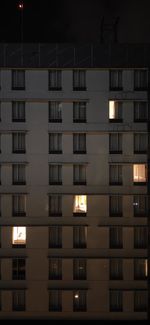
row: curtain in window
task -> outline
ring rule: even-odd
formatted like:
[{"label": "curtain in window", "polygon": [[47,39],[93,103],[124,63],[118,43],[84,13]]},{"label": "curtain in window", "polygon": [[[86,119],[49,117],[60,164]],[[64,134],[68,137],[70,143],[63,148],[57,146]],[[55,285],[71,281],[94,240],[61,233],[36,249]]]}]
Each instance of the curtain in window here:
[{"label": "curtain in window", "polygon": [[25,309],[25,290],[14,290],[13,293],[13,310],[20,311],[26,310]]},{"label": "curtain in window", "polygon": [[145,216],[145,218],[148,214],[148,197],[144,195],[135,195],[134,198],[133,207],[134,205],[134,216],[136,217]]},{"label": "curtain in window", "polygon": [[116,184],[121,185],[122,183],[122,166],[120,165],[110,165],[110,184],[115,185],[115,184],[118,185]]},{"label": "curtain in window", "polygon": [[26,260],[23,258],[13,258],[12,263],[12,271],[13,269],[12,276],[13,280],[24,280],[25,278],[25,266]]},{"label": "curtain in window", "polygon": [[134,121],[146,121],[147,119],[147,102],[141,101],[135,101],[134,104]]},{"label": "curtain in window", "polygon": [[14,195],[13,198],[13,215],[25,215],[26,213],[26,199],[25,195]]},{"label": "curtain in window", "polygon": [[122,280],[123,278],[123,262],[121,258],[117,259],[116,258],[112,258],[111,260],[110,258],[110,279],[113,280]]},{"label": "curtain in window", "polygon": [[73,168],[73,180],[74,184],[86,184],[86,166],[84,165],[74,165]]},{"label": "curtain in window", "polygon": [[147,150],[148,146],[148,141],[147,134],[134,134],[134,151],[135,153],[138,152],[136,153],[140,152],[140,153],[144,152],[144,154]]},{"label": "curtain in window", "polygon": [[83,122],[81,121],[85,122],[86,120],[86,102],[74,102],[73,105],[73,121],[76,122]]},{"label": "curtain in window", "polygon": [[80,258],[75,258],[73,261],[73,274],[74,280],[85,280],[86,278],[86,259]]},{"label": "curtain in window", "polygon": [[62,227],[60,226],[50,226],[49,229],[49,247],[52,248],[61,248],[62,246]]},{"label": "curtain in window", "polygon": [[13,70],[12,73],[12,86],[15,90],[15,88],[24,89],[25,87],[25,71],[23,70]]},{"label": "curtain in window", "polygon": [[112,195],[114,196],[110,196],[110,216],[122,216],[122,196],[116,195]]},{"label": "curtain in window", "polygon": [[57,165],[53,164],[55,165],[50,165],[49,168],[49,184],[54,184],[58,185],[56,184],[61,185],[62,183],[62,167],[61,165]]},{"label": "curtain in window", "polygon": [[73,247],[76,248],[86,248],[87,244],[87,227],[85,226],[74,226],[73,229]]},{"label": "curtain in window", "polygon": [[113,226],[115,227],[110,227],[109,232],[110,230],[110,248],[122,248],[123,246],[123,234],[122,227],[121,227]]},{"label": "curtain in window", "polygon": [[135,70],[134,73],[134,88],[137,89],[146,89],[147,87],[147,71],[145,70]]},{"label": "curtain in window", "polygon": [[123,292],[120,290],[110,290],[110,311],[115,311],[117,312],[122,311],[123,307]]},{"label": "curtain in window", "polygon": [[25,102],[21,101],[15,101],[17,102],[12,102],[12,120],[15,121],[24,121],[25,119]]},{"label": "curtain in window", "polygon": [[50,70],[49,73],[49,89],[61,89],[62,83],[62,77],[61,70]]},{"label": "curtain in window", "polygon": [[146,259],[138,258],[139,259],[135,259],[134,262],[134,279],[137,280],[135,279],[139,280],[146,279],[147,275],[147,261]]},{"label": "curtain in window", "polygon": [[110,73],[110,88],[115,89],[122,88],[122,71],[120,70],[111,70]]},{"label": "curtain in window", "polygon": [[14,164],[13,167],[13,184],[18,183],[19,185],[19,183],[24,185],[26,181],[25,178],[25,165],[21,164]]},{"label": "curtain in window", "polygon": [[86,71],[84,70],[74,70],[73,73],[73,87],[74,89],[78,88],[76,89],[80,88],[79,89],[81,88],[82,89],[86,88]]},{"label": "curtain in window", "polygon": [[52,153],[50,152],[55,153],[61,153],[62,151],[62,134],[58,133],[50,133],[49,136],[49,152]]},{"label": "curtain in window", "polygon": [[20,152],[24,153],[25,151],[25,134],[23,133],[13,133],[13,152]]},{"label": "curtain in window", "polygon": [[62,259],[60,258],[50,258],[49,263],[49,279],[53,279],[60,280],[62,279]]},{"label": "curtain in window", "polygon": [[148,308],[148,291],[144,290],[136,290],[134,293],[134,310],[137,311],[146,312]]},{"label": "curtain in window", "polygon": [[110,134],[109,137],[109,148],[110,152],[122,152],[122,134],[118,133],[113,133],[115,134]]},{"label": "curtain in window", "polygon": [[49,196],[49,214],[50,216],[53,215],[51,216],[56,215],[60,215],[58,216],[62,215],[62,197],[59,195],[53,195]]},{"label": "curtain in window", "polygon": [[87,211],[87,196],[85,195],[76,195],[74,198],[74,205],[73,212],[76,214],[83,214],[84,212],[84,215]]},{"label": "curtain in window", "polygon": [[133,177],[134,183],[145,183],[146,181],[146,165],[144,164],[134,164],[133,167]]},{"label": "curtain in window", "polygon": [[86,151],[86,134],[82,133],[84,134],[80,133],[82,134],[73,134],[73,151],[76,152],[85,153]]},{"label": "curtain in window", "polygon": [[62,309],[62,291],[60,290],[50,290],[49,293],[49,310],[52,311],[61,311]]},{"label": "curtain in window", "polygon": [[86,290],[74,290],[73,293],[73,310],[76,311],[86,311],[86,297],[87,293]]},{"label": "curtain in window", "polygon": [[134,227],[134,248],[138,248],[145,249],[148,247],[148,231],[147,227],[141,226],[137,226],[139,227]]},{"label": "curtain in window", "polygon": [[59,102],[54,101],[50,101],[49,104],[49,121],[52,122],[58,122],[62,121],[62,104]]}]

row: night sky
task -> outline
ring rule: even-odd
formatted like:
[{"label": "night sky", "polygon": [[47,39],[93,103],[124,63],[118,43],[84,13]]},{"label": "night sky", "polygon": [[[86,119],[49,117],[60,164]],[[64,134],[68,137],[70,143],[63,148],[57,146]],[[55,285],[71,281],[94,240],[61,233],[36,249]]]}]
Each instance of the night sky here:
[{"label": "night sky", "polygon": [[[102,17],[104,17],[105,22],[112,22],[119,16],[118,33],[118,40],[120,43],[125,42],[132,42],[141,43],[150,42],[150,0],[58,0],[43,0],[38,2],[34,0],[24,0],[23,24],[24,28],[23,37],[23,42],[95,42],[100,41],[100,28]],[[0,1],[0,42],[20,42],[20,26],[21,12],[17,8],[18,1],[10,0]]]}]

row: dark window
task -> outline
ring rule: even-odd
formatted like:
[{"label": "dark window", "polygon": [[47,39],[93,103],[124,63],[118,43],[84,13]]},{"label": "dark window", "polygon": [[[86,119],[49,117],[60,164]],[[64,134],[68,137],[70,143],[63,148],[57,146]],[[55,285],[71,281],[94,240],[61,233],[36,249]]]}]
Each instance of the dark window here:
[{"label": "dark window", "polygon": [[76,91],[85,91],[86,89],[86,71],[84,70],[74,70],[73,73],[73,90]]},{"label": "dark window", "polygon": [[136,290],[134,293],[134,311],[139,312],[147,312],[148,310],[148,291],[144,290]]},{"label": "dark window", "polygon": [[61,280],[62,278],[62,259],[60,258],[50,258],[49,261],[49,279],[52,280]]},{"label": "dark window", "polygon": [[133,200],[134,200],[133,204],[134,210],[134,216],[137,217],[147,217],[148,215],[148,197],[145,195],[135,195]]},{"label": "dark window", "polygon": [[22,289],[18,290],[14,290],[12,293],[12,307],[13,311],[25,311],[25,290],[21,290]]},{"label": "dark window", "polygon": [[87,296],[86,298],[87,294],[86,290],[74,290],[73,293],[73,311],[86,311],[87,309],[87,301],[86,303],[87,298]]},{"label": "dark window", "polygon": [[137,258],[135,259],[134,260],[134,279],[137,280],[146,280],[148,275],[148,260],[146,259],[141,258]]},{"label": "dark window", "polygon": [[0,196],[0,217],[1,215],[1,194]]},{"label": "dark window", "polygon": [[122,312],[123,310],[123,292],[120,290],[110,290],[110,311],[113,312]]},{"label": "dark window", "polygon": [[25,258],[13,258],[12,261],[12,279],[15,280],[25,280],[25,272],[26,274],[25,270],[26,262]]},{"label": "dark window", "polygon": [[134,104],[134,122],[147,122],[148,111],[147,102],[141,101],[135,101]]},{"label": "dark window", "polygon": [[25,88],[25,70],[12,70],[12,90],[24,90]]},{"label": "dark window", "polygon": [[73,134],[73,153],[85,154],[86,152],[86,134],[84,133],[75,133],[77,134]]},{"label": "dark window", "polygon": [[62,103],[60,102],[54,101],[50,101],[49,104],[49,122],[54,123],[52,122],[57,123],[61,123],[62,121]]},{"label": "dark window", "polygon": [[21,132],[22,133],[13,133],[12,136],[12,141],[13,153],[25,153],[26,149],[25,148],[25,133]]},{"label": "dark window", "polygon": [[49,136],[49,153],[52,154],[61,154],[62,152],[62,134],[58,133],[50,133]]},{"label": "dark window", "polygon": [[79,165],[73,165],[73,184],[76,185],[86,185],[86,165],[81,165],[81,164]]},{"label": "dark window", "polygon": [[123,260],[120,258],[116,259],[118,258],[112,258],[112,260],[111,258],[109,262],[110,270],[110,280],[123,280]]},{"label": "dark window", "polygon": [[49,248],[62,248],[62,227],[60,226],[50,226],[49,229]]},{"label": "dark window", "polygon": [[60,70],[50,70],[49,73],[49,90],[55,91],[62,90],[62,71]]},{"label": "dark window", "polygon": [[62,196],[60,195],[50,195],[49,198],[49,216],[62,216]]},{"label": "dark window", "polygon": [[86,248],[87,246],[87,226],[74,226],[73,229],[73,248]]},{"label": "dark window", "polygon": [[110,165],[109,172],[109,184],[112,185],[122,185],[122,165]]},{"label": "dark window", "polygon": [[143,154],[147,153],[148,145],[148,139],[147,134],[141,133],[142,134],[138,133],[140,134],[134,134],[134,153],[137,154]]},{"label": "dark window", "polygon": [[147,227],[143,226],[138,226],[134,227],[134,248],[144,249],[148,248],[148,231]]},{"label": "dark window", "polygon": [[111,217],[121,217],[122,215],[122,196],[118,195],[112,195],[114,196],[110,196],[109,207],[109,212]]},{"label": "dark window", "polygon": [[76,123],[85,123],[86,121],[86,102],[73,102],[73,122]]},{"label": "dark window", "polygon": [[112,227],[114,226],[110,227],[109,232],[109,247],[112,249],[122,249],[123,247],[123,232],[122,227],[118,226],[116,226]]},{"label": "dark window", "polygon": [[15,194],[14,196],[13,194],[12,201],[12,207],[13,207],[12,211],[12,215],[15,216],[26,216],[26,196],[22,194]]},{"label": "dark window", "polygon": [[73,279],[76,280],[86,280],[87,276],[86,271],[86,259],[80,258],[75,258],[73,261]]},{"label": "dark window", "polygon": [[50,290],[49,293],[49,311],[62,311],[62,291],[60,290]]},{"label": "dark window", "polygon": [[62,166],[60,165],[53,164],[49,165],[49,185],[62,185]]},{"label": "dark window", "polygon": [[121,154],[122,152],[122,134],[118,133],[111,133],[113,134],[109,134],[109,150],[110,154]]},{"label": "dark window", "polygon": [[1,101],[0,103],[0,122],[1,120]]},{"label": "dark window", "polygon": [[113,69],[115,70],[110,70],[110,90],[121,90],[123,89],[122,82],[122,70],[117,70]]},{"label": "dark window", "polygon": [[25,122],[25,102],[23,101],[15,101],[13,102],[12,103],[12,121],[15,122]]},{"label": "dark window", "polygon": [[15,164],[13,165],[12,166],[12,184],[15,185],[24,185],[26,184],[25,169],[26,166],[23,164]]},{"label": "dark window", "polygon": [[134,90],[147,90],[148,83],[148,79],[147,70],[142,70],[143,69],[139,70],[134,70]]}]

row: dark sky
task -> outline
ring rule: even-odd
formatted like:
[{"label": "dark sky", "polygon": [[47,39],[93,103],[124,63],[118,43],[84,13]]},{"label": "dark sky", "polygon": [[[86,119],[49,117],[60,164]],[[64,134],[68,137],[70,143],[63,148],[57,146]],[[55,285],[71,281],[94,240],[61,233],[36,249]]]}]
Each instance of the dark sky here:
[{"label": "dark sky", "polygon": [[[100,28],[102,17],[104,17],[105,23],[109,23],[114,22],[117,17],[119,17],[118,30],[118,40],[120,43],[125,42],[134,42],[139,43],[150,42],[150,0],[58,0],[44,0],[40,1],[30,0],[24,0],[23,24],[24,30],[23,34],[24,42],[94,42],[100,40]],[[0,42],[20,42],[20,28],[21,12],[17,10],[17,5],[18,1],[12,0],[0,0]]]}]

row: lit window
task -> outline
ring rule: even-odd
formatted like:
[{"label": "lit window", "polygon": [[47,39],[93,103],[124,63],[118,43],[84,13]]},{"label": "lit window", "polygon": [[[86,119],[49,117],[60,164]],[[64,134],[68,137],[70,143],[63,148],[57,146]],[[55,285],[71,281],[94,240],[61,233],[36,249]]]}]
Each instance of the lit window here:
[{"label": "lit window", "polygon": [[142,183],[144,182],[145,184],[146,180],[146,165],[144,164],[134,164],[133,167],[133,179],[135,183]]},{"label": "lit window", "polygon": [[83,214],[81,213],[85,214],[87,211],[87,196],[85,195],[76,195],[74,199],[74,208],[73,212],[76,214]]},{"label": "lit window", "polygon": [[12,240],[12,244],[15,245],[25,245],[26,243],[26,227],[13,227]]},{"label": "lit window", "polygon": [[119,122],[120,121],[121,123],[122,119],[122,102],[116,101],[109,101],[109,118],[110,122],[112,120],[114,121],[115,120]]},{"label": "lit window", "polygon": [[148,275],[148,261],[149,260],[145,259],[145,277],[149,276]]}]

